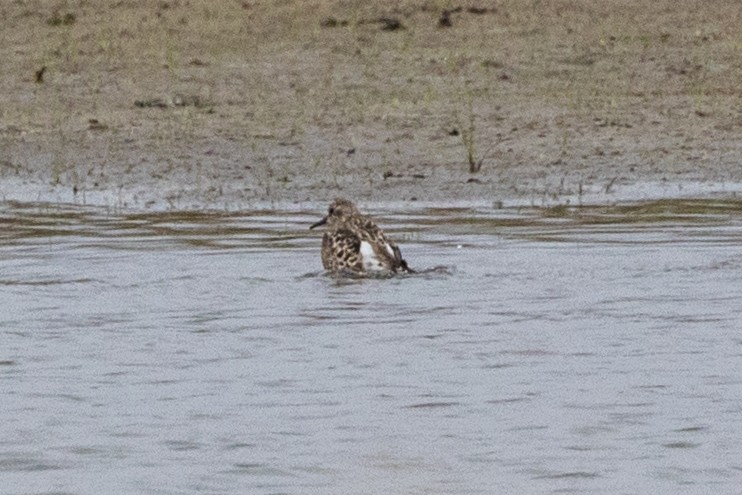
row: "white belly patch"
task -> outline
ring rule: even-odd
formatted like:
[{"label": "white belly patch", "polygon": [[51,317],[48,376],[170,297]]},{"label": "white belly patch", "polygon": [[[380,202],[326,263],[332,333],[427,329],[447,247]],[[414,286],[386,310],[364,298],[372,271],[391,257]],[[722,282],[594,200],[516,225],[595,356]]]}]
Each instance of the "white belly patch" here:
[{"label": "white belly patch", "polygon": [[384,271],[386,268],[378,257],[374,250],[372,245],[366,241],[362,241],[360,248],[360,253],[362,257],[362,261],[365,269],[370,272],[379,271]]}]

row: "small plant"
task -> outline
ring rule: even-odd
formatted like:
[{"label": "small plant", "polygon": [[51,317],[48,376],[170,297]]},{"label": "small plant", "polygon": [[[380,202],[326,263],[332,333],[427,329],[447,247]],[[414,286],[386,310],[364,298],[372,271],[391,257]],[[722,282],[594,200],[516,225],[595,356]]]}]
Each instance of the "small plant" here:
[{"label": "small plant", "polygon": [[693,91],[694,111],[695,114],[700,117],[706,117],[710,114],[705,109],[705,100],[706,92],[702,86],[698,85]]},{"label": "small plant", "polygon": [[[50,172],[50,182],[52,186],[57,186],[61,185],[63,176],[69,168],[67,163],[63,157],[61,151],[58,149],[52,154],[49,172]],[[60,142],[64,143],[64,137],[60,131]]]},{"label": "small plant", "polygon": [[475,117],[473,109],[473,97],[471,92],[467,92],[467,101],[466,99],[468,122],[468,126],[461,126],[462,128],[460,134],[463,143],[466,149],[467,157],[467,161],[469,165],[469,173],[475,173],[479,172],[483,163],[483,159],[477,160],[475,153],[475,134],[476,132]]},{"label": "small plant", "polygon": [[165,67],[172,73],[176,68],[178,55],[176,46],[172,39],[168,37],[166,41],[164,49]]},{"label": "small plant", "polygon": [[567,130],[565,130],[562,135],[562,138],[560,144],[560,158],[564,158],[568,156],[570,148],[570,132]]},{"label": "small plant", "polygon": [[495,147],[508,139],[497,133],[497,139],[493,140],[487,150],[479,157],[476,149],[476,119],[473,107],[473,97],[471,92],[467,92],[467,101],[466,99],[467,112],[466,116],[468,120],[467,125],[462,125],[459,120],[461,129],[458,133],[460,135],[466,150],[467,160],[469,167],[469,173],[474,174],[480,171],[491,150]]}]

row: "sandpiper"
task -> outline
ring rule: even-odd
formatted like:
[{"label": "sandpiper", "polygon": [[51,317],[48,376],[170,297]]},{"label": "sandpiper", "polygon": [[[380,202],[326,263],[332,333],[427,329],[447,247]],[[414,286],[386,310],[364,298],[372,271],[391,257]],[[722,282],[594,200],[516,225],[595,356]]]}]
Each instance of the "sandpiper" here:
[{"label": "sandpiper", "polygon": [[321,256],[324,269],[338,274],[343,272],[363,275],[371,273],[413,273],[401,255],[400,250],[395,244],[388,240],[382,230],[369,218],[362,215],[351,200],[339,198],[330,203],[327,216],[309,227],[311,229],[326,224],[329,229],[323,236]]}]

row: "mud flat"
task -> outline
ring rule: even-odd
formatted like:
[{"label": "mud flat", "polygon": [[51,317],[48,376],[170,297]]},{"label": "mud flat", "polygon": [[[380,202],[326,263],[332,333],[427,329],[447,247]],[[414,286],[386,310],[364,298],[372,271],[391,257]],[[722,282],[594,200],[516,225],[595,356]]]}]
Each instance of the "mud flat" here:
[{"label": "mud flat", "polygon": [[7,22],[0,34],[0,200],[80,202],[143,209],[241,208],[321,202],[342,194],[364,202],[507,203],[604,202],[674,196],[740,195],[742,181],[741,14],[737,0],[704,2],[579,0],[544,2],[350,1],[212,2],[205,0],[145,2],[36,1],[2,3],[0,14]]}]

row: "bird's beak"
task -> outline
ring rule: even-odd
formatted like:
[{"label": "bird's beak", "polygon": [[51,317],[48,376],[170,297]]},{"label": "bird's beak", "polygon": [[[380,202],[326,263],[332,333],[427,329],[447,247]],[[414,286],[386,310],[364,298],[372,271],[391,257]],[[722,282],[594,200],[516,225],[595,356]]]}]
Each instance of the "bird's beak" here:
[{"label": "bird's beak", "polygon": [[327,223],[327,217],[324,217],[324,218],[313,224],[309,227],[309,229],[313,229],[316,227],[322,226],[323,225]]}]

